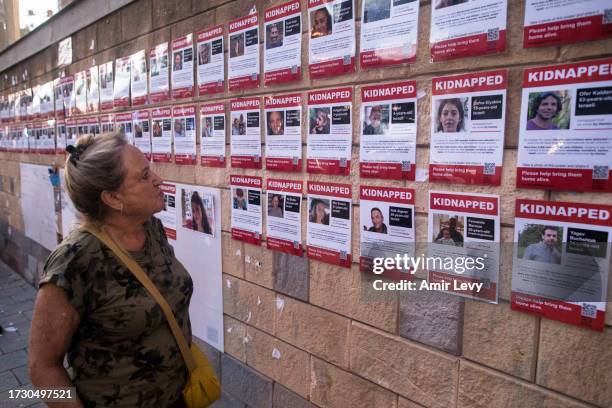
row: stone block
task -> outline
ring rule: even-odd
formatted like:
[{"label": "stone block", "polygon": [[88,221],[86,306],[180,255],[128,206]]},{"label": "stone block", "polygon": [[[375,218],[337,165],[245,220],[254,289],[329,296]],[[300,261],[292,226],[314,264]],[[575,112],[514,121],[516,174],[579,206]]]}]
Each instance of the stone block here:
[{"label": "stone block", "polygon": [[[210,11],[204,13],[198,14],[180,21],[179,21],[171,26],[171,34],[173,39],[192,33],[194,33],[202,29],[215,25],[214,15],[214,11]],[[194,45],[196,40],[194,36]]]},{"label": "stone block", "polygon": [[383,387],[428,407],[434,407],[445,408],[454,406],[456,396],[459,360],[443,353],[437,352],[417,344],[358,323],[352,323],[351,331],[350,369],[354,373]]},{"label": "stone block", "polygon": [[511,296],[511,286],[513,262],[514,244],[514,228],[502,227],[501,230],[501,237],[500,266],[498,293],[499,298],[505,300],[509,301]]},{"label": "stone block", "polygon": [[304,398],[308,398],[309,392],[309,385],[310,371],[309,367],[310,359],[310,355],[303,351],[273,337],[261,331],[249,326],[247,329],[247,344],[246,363],[261,373],[282,384]]},{"label": "stone block", "polygon": [[139,36],[143,36],[152,30],[152,0],[136,0],[120,10],[121,28],[121,33],[122,41],[129,41]]},{"label": "stone block", "polygon": [[265,242],[261,246],[249,245],[244,245],[245,255],[245,279],[249,281],[271,289],[274,287],[273,264],[273,251],[269,250],[265,247]]},{"label": "stone block", "polygon": [[402,397],[399,397],[398,402],[398,408],[424,408],[424,406],[409,400]]},{"label": "stone block", "polygon": [[248,282],[233,277],[229,275],[223,275],[223,295],[224,305],[223,309],[225,313],[239,320],[269,333],[274,333],[276,302],[274,296],[274,292]]},{"label": "stone block", "polygon": [[99,51],[99,46],[97,38],[97,24],[92,24],[80,30],[76,33],[72,35],[72,43],[74,60],[79,60],[86,57],[89,57]]},{"label": "stone block", "polygon": [[457,405],[458,408],[488,408],[492,407],[501,408],[528,407],[553,408],[585,408],[589,406],[547,390],[477,365],[462,361],[460,369]]},{"label": "stone block", "polygon": [[222,211],[222,230],[224,231],[231,232],[231,210],[232,206],[231,201],[230,190],[221,190],[221,201],[222,209],[225,209],[225,211]]},{"label": "stone block", "polygon": [[311,401],[318,406],[323,407],[386,407],[393,408],[397,406],[397,397],[391,392],[380,387],[353,374],[340,369],[326,362],[313,357],[311,363],[312,369],[311,386]]},{"label": "stone block", "polygon": [[602,51],[609,56],[612,48],[612,38],[602,39],[602,40],[583,42],[578,43],[561,45],[560,48],[560,61],[569,61],[577,59],[583,59],[587,58],[592,59],[598,59],[602,58]]},{"label": "stone block", "polygon": [[275,381],[273,388],[273,408],[315,408],[315,406],[307,400],[301,397],[282,385]]},{"label": "stone block", "polygon": [[309,261],[305,254],[301,257],[291,255],[276,251],[273,251],[273,258],[274,290],[284,294],[307,302],[309,298]]},{"label": "stone block", "polygon": [[354,264],[350,269],[334,266],[317,261],[312,261],[311,266],[310,297],[311,303],[351,318],[371,325],[386,331],[395,333],[398,319],[397,309],[398,295],[392,291],[376,292],[372,286],[372,281],[379,278],[370,274],[360,273],[358,264]]},{"label": "stone block", "polygon": [[226,168],[212,168],[199,166],[195,166],[195,178],[196,184],[201,185],[220,188],[229,188],[229,179]]},{"label": "stone block", "polygon": [[221,398],[211,405],[210,408],[247,408],[247,405],[235,397],[228,393],[222,390]]},{"label": "stone block", "polygon": [[155,29],[169,25],[190,16],[192,12],[192,0],[178,0],[174,1],[158,0],[152,0],[152,7],[153,29]]},{"label": "stone block", "polygon": [[268,378],[262,375],[235,359],[227,355],[223,355],[222,360],[222,386],[225,391],[235,396],[241,401],[246,402],[249,406],[265,408],[272,406],[272,381]]},{"label": "stone block", "polygon": [[534,378],[534,374],[537,349],[538,321],[536,317],[528,314],[512,311],[507,303],[503,303],[496,305],[475,301],[466,300],[465,305],[463,348],[463,356],[469,359],[531,382]]},{"label": "stone block", "polygon": [[309,304],[283,296],[277,296],[277,309],[275,323],[276,330],[275,334],[278,338],[341,367],[348,367],[349,350],[348,348],[350,320]]},{"label": "stone block", "polygon": [[612,329],[606,327],[603,333],[597,332],[550,320],[542,319],[540,329],[540,345],[539,343],[536,383],[542,386],[599,406],[612,406],[612,388],[609,381],[612,368]]},{"label": "stone block", "polygon": [[405,291],[400,294],[399,319],[399,335],[405,338],[419,342],[456,355],[461,354],[462,331],[464,307],[464,299],[458,296],[436,291]]},{"label": "stone block", "polygon": [[121,15],[119,10],[99,20],[96,24],[97,28],[97,32],[96,36],[97,40],[97,50],[100,51],[114,47],[121,42],[122,29],[121,24]]},{"label": "stone block", "polygon": [[246,325],[240,321],[226,315],[224,315],[224,352],[245,363],[246,359],[246,346],[247,340]]},{"label": "stone block", "polygon": [[5,371],[5,372],[0,373],[0,392],[7,391],[5,390],[13,389],[20,385],[18,381],[13,374],[9,371]]},{"label": "stone block", "polygon": [[223,260],[223,272],[234,276],[240,278],[244,279],[244,271],[245,267],[244,258],[245,251],[244,248],[245,244],[242,242],[231,238],[231,234],[227,232],[223,232],[222,240]]}]

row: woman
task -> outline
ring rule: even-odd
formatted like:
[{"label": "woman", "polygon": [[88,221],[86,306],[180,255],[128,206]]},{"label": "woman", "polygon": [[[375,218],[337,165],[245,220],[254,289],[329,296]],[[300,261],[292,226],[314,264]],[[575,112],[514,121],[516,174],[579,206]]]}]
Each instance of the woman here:
[{"label": "woman", "polygon": [[435,240],[435,243],[446,245],[452,245],[452,246],[456,245],[455,241],[451,238],[450,229],[447,227],[443,227],[440,232],[440,237]]},{"label": "woman", "polygon": [[[92,407],[184,407],[181,393],[189,376],[181,354],[160,307],[133,275],[109,249],[90,233],[76,229],[63,240],[47,259],[39,286],[32,322],[29,349],[29,370],[32,383],[39,388],[76,387],[79,401],[75,406]],[[193,288],[191,277],[174,255],[161,223],[153,215],[164,208],[164,198],[160,186],[163,182],[150,168],[144,155],[121,136],[106,134],[96,138],[85,136],[79,139],[76,147],[71,149],[65,168],[65,181],[71,200],[87,222],[96,224],[102,228],[140,264],[170,305],[187,340],[191,342],[191,329],[188,311]],[[66,354],[68,370],[62,365]]]},{"label": "woman", "polygon": [[271,201],[271,205],[269,209],[268,210],[268,215],[271,216],[276,217],[283,218],[283,209],[280,205],[280,196],[276,194],[272,196]]},{"label": "woman", "polygon": [[464,131],[464,114],[465,116],[463,105],[460,99],[454,98],[450,99],[445,99],[440,102],[437,113],[437,124],[436,132],[452,133]]},{"label": "woman", "polygon": [[191,224],[191,228],[196,231],[202,232],[206,234],[212,234],[212,233],[208,219],[202,200],[197,192],[193,192],[191,199],[192,220]]},{"label": "woman", "polygon": [[311,203],[309,214],[309,221],[313,223],[329,225],[329,215],[327,212],[327,207],[326,203],[319,199],[313,199]]}]

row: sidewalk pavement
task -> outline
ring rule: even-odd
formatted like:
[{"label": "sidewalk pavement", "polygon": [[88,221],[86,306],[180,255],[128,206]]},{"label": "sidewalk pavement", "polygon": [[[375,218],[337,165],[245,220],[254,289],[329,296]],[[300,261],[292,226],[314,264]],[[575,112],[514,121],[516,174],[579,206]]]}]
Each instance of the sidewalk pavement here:
[{"label": "sidewalk pavement", "polygon": [[23,389],[31,389],[32,387],[27,370],[27,350],[30,327],[36,293],[36,289],[0,260],[0,325],[4,330],[0,337],[0,408],[27,407],[37,408],[47,406],[41,402],[33,399],[10,399],[10,390]]}]

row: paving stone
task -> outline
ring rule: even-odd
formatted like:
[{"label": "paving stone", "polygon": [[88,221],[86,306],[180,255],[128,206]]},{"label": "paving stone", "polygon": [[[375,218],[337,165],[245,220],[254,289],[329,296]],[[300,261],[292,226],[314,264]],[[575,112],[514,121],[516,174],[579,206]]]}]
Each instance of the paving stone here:
[{"label": "paving stone", "polygon": [[238,399],[227,392],[223,391],[220,399],[211,405],[210,408],[247,408],[247,405]]},{"label": "paving stone", "polygon": [[223,355],[222,360],[222,387],[227,391],[242,401],[248,402],[249,406],[265,408],[272,406],[272,381],[228,355]]},{"label": "paving stone", "polygon": [[309,291],[309,262],[306,256],[300,257],[274,251],[273,258],[274,288],[277,291],[287,295],[304,301],[308,301]]},{"label": "paving stone", "polygon": [[8,354],[20,350],[26,350],[28,345],[27,338],[21,336],[14,340],[6,342],[0,343],[0,349],[3,354]]},{"label": "paving stone", "polygon": [[26,352],[22,350],[20,350],[10,353],[4,354],[0,360],[0,372],[8,370],[27,364],[27,356]]},{"label": "paving stone", "polygon": [[[9,389],[13,389],[19,386],[20,384],[18,380],[12,372],[8,371],[4,372],[0,372],[0,393]],[[2,402],[1,400],[0,403]]]},{"label": "paving stone", "polygon": [[17,367],[12,369],[11,371],[21,385],[31,383],[31,382],[28,371],[28,366],[26,365],[22,365],[24,366]]},{"label": "paving stone", "polygon": [[273,388],[273,408],[315,408],[315,406],[307,400],[296,394],[282,385],[275,382]]}]

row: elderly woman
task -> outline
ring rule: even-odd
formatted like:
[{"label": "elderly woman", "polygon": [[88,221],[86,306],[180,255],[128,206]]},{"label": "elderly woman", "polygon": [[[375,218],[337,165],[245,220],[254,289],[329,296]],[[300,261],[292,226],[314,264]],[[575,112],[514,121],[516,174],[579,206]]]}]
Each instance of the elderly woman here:
[{"label": "elderly woman", "polygon": [[[90,233],[77,229],[64,238],[47,260],[41,280],[32,321],[29,350],[29,367],[32,383],[39,388],[76,387],[79,401],[71,406],[98,407],[184,407],[181,393],[188,377],[188,372],[174,337],[159,306],[130,271],[109,249]],[[164,208],[164,197],[159,185],[163,182],[149,167],[148,161],[138,149],[128,144],[123,137],[107,134],[96,138],[85,136],[80,138],[65,165],[65,181],[70,198],[88,223],[94,223],[103,229],[139,263],[170,305],[187,340],[192,341],[188,309],[193,287],[191,277],[174,255],[161,223],[153,215]],[[67,369],[62,365],[66,355]]]}]

